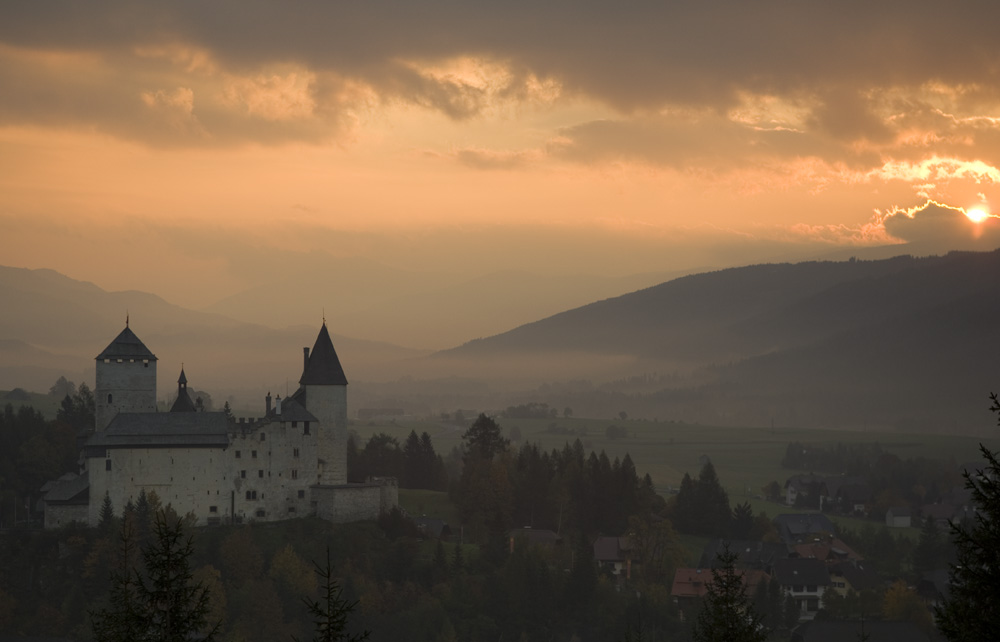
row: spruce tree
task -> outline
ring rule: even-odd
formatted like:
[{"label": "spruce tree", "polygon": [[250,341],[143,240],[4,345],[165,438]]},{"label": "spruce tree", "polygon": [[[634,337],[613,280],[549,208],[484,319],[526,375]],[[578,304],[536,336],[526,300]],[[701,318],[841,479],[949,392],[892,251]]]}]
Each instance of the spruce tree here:
[{"label": "spruce tree", "polygon": [[742,571],[736,570],[737,554],[730,551],[727,542],[724,549],[716,555],[716,568],[712,569],[712,581],[707,587],[707,592],[692,632],[695,642],[765,642],[768,636],[762,617],[757,611],[746,594]]},{"label": "spruce tree", "polygon": [[138,593],[142,627],[147,639],[168,642],[186,642],[194,638],[207,642],[213,641],[219,624],[209,629],[207,617],[210,610],[208,589],[199,583],[194,583],[189,563],[193,548],[190,537],[185,537],[180,520],[169,521],[164,512],[156,513],[152,540],[142,553],[146,577],[138,579]]},{"label": "spruce tree", "polygon": [[316,572],[321,580],[320,593],[320,600],[302,598],[314,620],[315,633],[312,642],[361,642],[369,637],[369,631],[350,636],[346,631],[349,617],[359,602],[351,602],[343,596],[343,590],[334,576],[328,547],[327,546],[325,566],[316,565]]},{"label": "spruce tree", "polygon": [[[980,444],[980,450],[986,464],[981,470],[964,472],[965,487],[971,491],[976,513],[970,525],[951,523],[951,532],[957,551],[957,563],[952,565],[950,575],[950,596],[936,611],[938,628],[950,641],[993,640],[1000,629],[1000,461],[997,454]],[[993,392],[991,410],[1000,413],[1000,401]]]}]

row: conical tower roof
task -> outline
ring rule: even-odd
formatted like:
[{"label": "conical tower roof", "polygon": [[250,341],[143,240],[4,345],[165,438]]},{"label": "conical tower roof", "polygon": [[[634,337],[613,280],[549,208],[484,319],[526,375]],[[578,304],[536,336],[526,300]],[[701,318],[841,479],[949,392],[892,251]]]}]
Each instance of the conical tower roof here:
[{"label": "conical tower roof", "polygon": [[126,324],[126,328],[95,358],[99,360],[127,358],[132,359],[144,359],[155,361],[157,358],[132,331]]},{"label": "conical tower roof", "polygon": [[347,380],[324,321],[305,367],[299,383],[303,385],[347,385]]}]

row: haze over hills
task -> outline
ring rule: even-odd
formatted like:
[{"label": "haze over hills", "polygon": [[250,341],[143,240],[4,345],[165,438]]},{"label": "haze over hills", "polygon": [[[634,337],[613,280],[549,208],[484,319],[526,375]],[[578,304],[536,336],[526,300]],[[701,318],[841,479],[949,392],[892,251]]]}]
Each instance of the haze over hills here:
[{"label": "haze over hills", "polygon": [[[685,416],[693,420],[762,424],[777,418],[784,423],[820,425],[904,425],[929,429],[957,429],[984,416],[982,403],[989,391],[998,387],[996,366],[1000,361],[1000,348],[995,339],[995,321],[1000,308],[1000,250],[988,253],[954,253],[939,257],[750,266],[688,276],[647,289],[578,308],[432,356],[455,370],[465,363],[501,372],[515,363],[534,375],[554,379],[572,377],[583,361],[604,365],[607,376],[654,372],[680,375],[684,380],[649,390],[627,402],[644,415]],[[689,402],[694,390],[700,399]]]},{"label": "haze over hills", "polygon": [[[53,271],[0,267],[0,296],[5,304],[0,320],[0,389],[18,386],[43,392],[60,376],[93,383],[93,359],[124,327],[127,314],[135,331],[159,359],[158,380],[161,396],[170,393],[183,363],[194,388],[227,394],[244,389],[267,389],[282,386],[274,392],[284,394],[284,383],[294,386],[301,372],[301,348],[312,345],[321,321],[318,314],[315,324],[278,329],[232,319],[221,315],[189,310],[169,303],[155,295],[136,291],[107,292],[92,284],[70,278]],[[384,343],[354,339],[333,334],[342,360],[349,363],[354,377],[374,376],[380,369],[377,364],[410,358],[424,353]]]},{"label": "haze over hills", "polygon": [[[532,400],[576,409],[577,415],[612,416],[626,410],[629,415],[722,424],[852,427],[881,426],[972,432],[989,423],[983,399],[995,387],[1000,353],[993,326],[1000,315],[1000,250],[988,253],[955,252],[941,257],[757,265],[692,275],[566,311],[431,355],[395,345],[336,336],[335,343],[352,382],[353,407],[388,406],[423,412],[460,408],[498,409]],[[160,395],[168,395],[183,361],[193,388],[208,390],[217,398],[246,395],[253,399],[270,389],[294,386],[300,372],[300,347],[312,344],[318,323],[277,329],[212,313],[187,310],[142,292],[108,292],[48,270],[0,269],[0,295],[10,306],[0,320],[0,388],[18,386],[44,390],[60,375],[90,381],[93,357],[120,329],[128,309],[134,329],[160,359]],[[479,301],[488,310],[498,310],[520,281],[524,300],[553,286],[528,287],[532,277],[514,272],[439,291],[442,315]],[[397,292],[383,303],[406,322],[405,296]],[[260,292],[256,300],[274,308],[292,304]],[[470,293],[456,301],[447,294]],[[331,329],[341,330],[328,314]]]},{"label": "haze over hills", "polygon": [[595,300],[659,283],[682,273],[647,273],[624,276],[570,275],[545,275],[523,270],[500,270],[471,278],[461,273],[396,269],[376,263],[326,259],[322,268],[302,271],[276,282],[258,286],[225,298],[208,307],[204,311],[276,327],[303,324],[313,311],[303,308],[302,301],[327,301],[333,303],[324,309],[330,326],[349,336],[420,348],[440,349],[452,346],[477,336],[488,336]]}]

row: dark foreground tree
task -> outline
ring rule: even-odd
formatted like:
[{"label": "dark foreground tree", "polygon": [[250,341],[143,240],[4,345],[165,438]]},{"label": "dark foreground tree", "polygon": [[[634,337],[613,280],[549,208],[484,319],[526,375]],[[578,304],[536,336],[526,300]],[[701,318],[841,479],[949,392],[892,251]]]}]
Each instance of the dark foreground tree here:
[{"label": "dark foreground tree", "polygon": [[163,642],[187,642],[194,639],[210,642],[214,640],[219,625],[209,626],[207,618],[210,609],[208,589],[201,584],[194,582],[189,562],[193,549],[190,537],[185,537],[180,519],[169,519],[165,512],[159,511],[156,515],[153,540],[142,552],[144,570],[141,574],[134,567],[134,532],[131,518],[122,518],[119,570],[112,572],[112,586],[109,606],[92,614],[94,637],[99,642],[117,642],[140,640]]},{"label": "dark foreground tree", "polygon": [[727,543],[722,551],[716,555],[717,565],[712,571],[713,579],[707,587],[707,593],[693,629],[694,642],[764,642],[768,636],[768,632],[763,623],[763,618],[754,608],[746,593],[742,571],[738,571],[735,566],[738,558],[737,554],[730,551]]},{"label": "dark foreground tree", "polygon": [[357,605],[357,601],[352,602],[343,597],[343,590],[334,576],[330,558],[329,548],[326,549],[326,566],[316,565],[316,572],[321,580],[320,593],[320,600],[302,598],[314,620],[315,632],[312,642],[361,642],[369,637],[369,630],[352,636],[347,633],[348,618]]},{"label": "dark foreground tree", "polygon": [[[936,610],[938,628],[951,641],[993,640],[1000,629],[1000,462],[997,454],[980,444],[980,450],[986,465],[978,471],[964,471],[965,485],[971,492],[976,511],[970,525],[951,523],[951,532],[957,551],[957,561],[951,568],[949,598]],[[991,410],[1000,414],[1000,400],[993,392]]]}]

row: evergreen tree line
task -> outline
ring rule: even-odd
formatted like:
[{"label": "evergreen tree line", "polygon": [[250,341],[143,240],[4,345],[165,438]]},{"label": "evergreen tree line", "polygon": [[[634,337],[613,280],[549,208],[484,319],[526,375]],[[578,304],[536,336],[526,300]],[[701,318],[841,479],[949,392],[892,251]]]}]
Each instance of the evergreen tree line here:
[{"label": "evergreen tree line", "polygon": [[451,496],[473,537],[482,540],[513,527],[528,527],[550,529],[566,536],[623,535],[629,529],[629,517],[664,513],[665,503],[656,493],[650,476],[640,478],[629,454],[611,461],[605,452],[587,454],[579,439],[559,449],[544,451],[536,444],[527,443],[512,451],[508,440],[502,438],[501,427],[491,418],[481,414],[464,435],[461,476],[451,484]]},{"label": "evergreen tree line", "polygon": [[353,482],[365,482],[369,477],[378,476],[396,477],[401,488],[445,491],[448,487],[448,478],[443,458],[436,453],[430,435],[425,431],[419,436],[412,430],[401,449],[395,437],[382,433],[374,434],[361,449],[358,444],[359,438],[354,432],[349,435],[347,446],[347,455],[348,481]]}]

